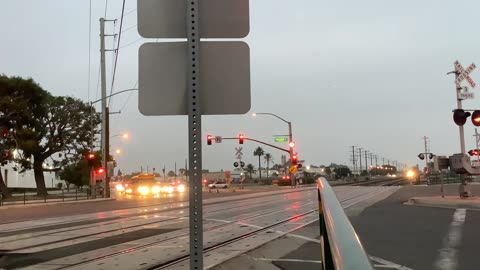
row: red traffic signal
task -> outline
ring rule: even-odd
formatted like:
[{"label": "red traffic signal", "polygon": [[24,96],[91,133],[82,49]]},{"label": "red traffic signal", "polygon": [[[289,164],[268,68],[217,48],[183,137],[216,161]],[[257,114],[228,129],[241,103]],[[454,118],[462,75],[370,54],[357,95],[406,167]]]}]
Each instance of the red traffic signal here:
[{"label": "red traffic signal", "polygon": [[[469,112],[465,112],[465,111],[461,109],[457,109],[455,110],[454,111],[453,118],[455,123],[460,126],[462,126],[466,123],[466,119],[472,114]],[[480,125],[480,122],[479,123]]]},{"label": "red traffic signal", "polygon": [[97,169],[96,172],[98,174],[103,174],[105,171],[103,167],[101,167]]},{"label": "red traffic signal", "polygon": [[211,135],[207,135],[207,145],[211,145],[212,144],[212,140],[213,136]]},{"label": "red traffic signal", "polygon": [[471,156],[479,156],[480,154],[480,150],[478,149],[475,149],[468,151],[468,154]]},{"label": "red traffic signal", "polygon": [[475,110],[472,115],[471,118],[473,125],[478,126],[480,126],[480,110]]},{"label": "red traffic signal", "polygon": [[95,161],[95,154],[90,152],[90,153],[87,154],[87,162],[89,166],[93,166]]},{"label": "red traffic signal", "polygon": [[245,138],[244,134],[239,134],[238,138],[239,140],[239,144],[243,144],[244,142],[244,138]]},{"label": "red traffic signal", "polygon": [[292,141],[289,142],[289,147],[292,148],[296,147],[295,146],[295,143]]},{"label": "red traffic signal", "polygon": [[291,157],[291,161],[292,165],[297,165],[298,163],[298,158],[297,154],[293,154]]}]

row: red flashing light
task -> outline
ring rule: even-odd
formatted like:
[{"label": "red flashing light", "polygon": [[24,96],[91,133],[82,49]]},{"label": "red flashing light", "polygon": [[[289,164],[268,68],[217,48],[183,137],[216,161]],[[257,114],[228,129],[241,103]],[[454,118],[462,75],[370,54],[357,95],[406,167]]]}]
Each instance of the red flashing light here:
[{"label": "red flashing light", "polygon": [[98,173],[96,174],[103,174],[105,171],[103,167],[99,167],[101,168],[98,168],[96,172]]},{"label": "red flashing light", "polygon": [[289,146],[290,148],[294,148],[295,146],[295,144],[292,140],[290,143],[289,141]]},{"label": "red flashing light", "polygon": [[207,144],[210,145],[212,144],[212,140],[213,136],[211,135],[207,135]]},{"label": "red flashing light", "polygon": [[239,144],[243,144],[244,143],[245,135],[243,134],[239,134],[239,138],[238,136],[239,140]]}]

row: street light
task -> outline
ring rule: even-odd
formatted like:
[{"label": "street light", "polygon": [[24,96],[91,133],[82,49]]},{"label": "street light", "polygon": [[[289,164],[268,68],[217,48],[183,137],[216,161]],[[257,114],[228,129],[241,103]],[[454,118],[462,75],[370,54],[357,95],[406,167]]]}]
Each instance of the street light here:
[{"label": "street light", "polygon": [[125,140],[129,138],[129,134],[128,133],[124,133],[122,134],[117,134],[110,137],[110,138],[119,137],[121,136],[123,140],[124,138]]},{"label": "street light", "polygon": [[[288,124],[289,134],[288,132],[289,140],[289,146],[293,142],[293,145],[294,146],[295,146],[295,142],[294,144],[293,139],[292,129],[292,125],[290,121],[288,121],[281,117],[273,113],[269,113],[265,112],[255,113],[256,112],[252,113],[252,116],[255,117],[258,115],[268,115],[273,116],[282,121]],[[293,155],[293,147],[290,147],[289,148],[290,152],[290,159],[292,159]],[[291,174],[293,173],[289,172],[290,178],[291,179],[292,179]],[[296,183],[295,184],[296,186]]]},{"label": "street light", "polygon": [[120,154],[121,152],[121,150],[120,149],[116,149],[115,153],[116,151],[116,154]]}]

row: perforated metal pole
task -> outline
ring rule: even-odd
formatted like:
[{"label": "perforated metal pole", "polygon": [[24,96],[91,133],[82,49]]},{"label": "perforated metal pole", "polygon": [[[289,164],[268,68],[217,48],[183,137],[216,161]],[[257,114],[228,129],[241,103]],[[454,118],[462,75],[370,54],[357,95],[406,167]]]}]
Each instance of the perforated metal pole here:
[{"label": "perforated metal pole", "polygon": [[200,90],[199,51],[200,42],[199,35],[198,0],[186,0],[187,5],[186,16],[187,24],[187,58],[188,72],[187,76],[188,90],[187,102],[188,106],[189,158],[189,177],[190,181],[189,190],[189,212],[190,234],[190,270],[199,270],[203,269],[203,241],[202,198],[202,169],[201,122],[200,99]]}]

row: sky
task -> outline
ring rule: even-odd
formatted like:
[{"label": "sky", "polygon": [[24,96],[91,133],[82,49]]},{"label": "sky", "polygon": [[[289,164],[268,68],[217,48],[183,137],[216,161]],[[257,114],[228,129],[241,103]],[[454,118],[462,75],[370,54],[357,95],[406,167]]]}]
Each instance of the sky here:
[{"label": "sky", "polygon": [[[465,68],[472,63],[480,64],[480,36],[478,32],[480,2],[472,0],[445,1],[433,0],[416,1],[354,0],[329,1],[321,0],[250,0],[250,34],[244,39],[250,46],[252,107],[247,115],[202,116],[202,138],[208,135],[233,137],[242,132],[248,137],[272,143],[275,134],[287,134],[287,124],[269,116],[251,117],[252,112],[271,112],[291,121],[299,159],[314,165],[337,163],[350,165],[351,145],[359,146],[383,157],[410,165],[421,164],[416,155],[423,151],[423,136],[429,137],[430,151],[438,155],[449,155],[460,152],[458,130],[452,119],[452,111],[456,106],[454,76],[445,74],[453,69],[453,62],[458,59]],[[75,96],[86,101],[99,99],[99,18],[106,14],[106,19],[118,19],[121,15],[122,0],[92,0],[91,22],[89,18],[90,1],[34,0],[11,0],[0,3],[0,73],[12,76],[31,77],[52,94]],[[122,172],[139,171],[141,167],[173,169],[175,162],[178,168],[183,167],[187,156],[187,116],[143,116],[138,110],[138,91],[114,96],[110,101],[110,112],[122,111],[111,116],[111,135],[129,132],[131,138],[125,142],[117,136],[111,140],[111,150],[121,149],[121,155],[114,154]],[[140,39],[137,29],[136,1],[127,0],[113,92],[135,87],[138,79],[138,48],[142,43],[156,40]],[[213,170],[232,170],[237,142],[226,141],[208,146],[203,140],[203,168]],[[243,146],[244,162],[258,165],[258,159],[252,155],[257,144],[246,142]],[[465,126],[467,151],[474,148],[474,127],[469,120]],[[113,52],[107,52],[107,93],[111,91]],[[118,33],[120,24],[106,23],[106,34]],[[282,152],[262,146],[279,163]],[[477,99],[463,101],[465,108],[476,108]],[[106,37],[107,50],[115,47],[113,37]],[[479,68],[470,76],[480,84]],[[287,144],[275,143],[282,148]]]}]

